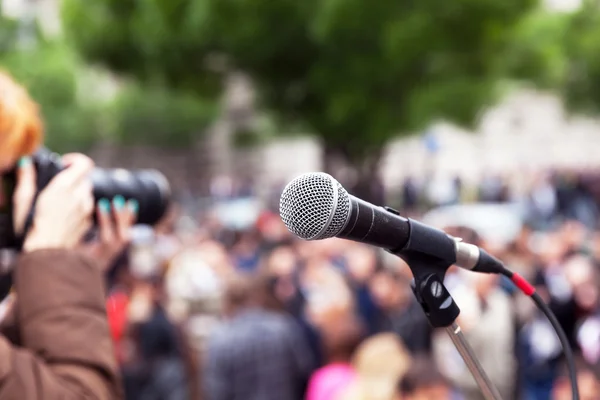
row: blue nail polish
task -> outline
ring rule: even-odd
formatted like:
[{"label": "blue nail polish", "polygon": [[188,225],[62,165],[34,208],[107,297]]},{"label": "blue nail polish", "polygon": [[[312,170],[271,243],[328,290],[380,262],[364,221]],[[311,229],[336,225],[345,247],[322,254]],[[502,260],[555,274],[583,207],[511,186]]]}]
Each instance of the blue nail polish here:
[{"label": "blue nail polish", "polygon": [[139,209],[139,205],[138,201],[134,199],[130,199],[128,202],[128,206],[130,210],[134,213],[137,213]]},{"label": "blue nail polish", "polygon": [[114,197],[113,202],[114,206],[116,210],[120,210],[124,208],[125,204],[125,200],[123,196],[117,195],[119,196]]},{"label": "blue nail polish", "polygon": [[109,213],[111,208],[110,203],[108,200],[108,199],[103,198],[98,201],[98,206],[101,212],[104,213]]},{"label": "blue nail polish", "polygon": [[18,162],[18,166],[19,168],[23,168],[31,164],[31,160],[29,157],[25,156],[25,157],[20,158]]}]

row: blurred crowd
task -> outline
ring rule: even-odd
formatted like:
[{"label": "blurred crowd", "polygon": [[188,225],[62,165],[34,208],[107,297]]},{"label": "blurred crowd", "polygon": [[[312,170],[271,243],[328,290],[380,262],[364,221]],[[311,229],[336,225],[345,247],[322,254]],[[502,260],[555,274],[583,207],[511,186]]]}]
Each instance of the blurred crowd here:
[{"label": "blurred crowd", "polygon": [[[110,272],[107,306],[116,352],[122,369],[127,399],[161,400],[192,399],[221,400],[405,400],[484,399],[446,332],[433,330],[410,288],[411,272],[402,260],[367,246],[338,239],[311,242],[296,240],[287,230],[268,200],[249,224],[233,227],[214,206],[201,212],[176,207],[156,229],[137,227],[132,245]],[[560,321],[576,351],[579,386],[582,400],[600,400],[600,232],[598,228],[598,189],[594,178],[570,173],[539,176],[521,194],[512,193],[510,183],[496,177],[486,177],[470,194],[470,200],[480,203],[518,202],[523,208],[521,228],[508,243],[500,243],[467,226],[442,226],[450,233],[482,247],[533,282]],[[519,294],[501,277],[450,269],[445,282],[461,310],[458,321],[482,365],[504,399],[542,400],[571,398],[561,346],[549,323],[529,299]],[[401,211],[417,217],[427,208],[464,202],[466,189],[459,179],[417,181],[409,178],[398,187]],[[219,185],[218,202],[253,202],[251,189],[235,194]]]}]

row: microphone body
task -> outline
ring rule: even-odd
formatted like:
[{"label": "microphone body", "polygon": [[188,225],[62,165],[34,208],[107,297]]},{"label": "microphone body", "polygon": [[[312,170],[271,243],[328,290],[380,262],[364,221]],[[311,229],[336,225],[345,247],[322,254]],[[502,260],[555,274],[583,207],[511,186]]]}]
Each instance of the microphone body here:
[{"label": "microphone body", "polygon": [[410,234],[410,225],[408,220],[382,207],[375,206],[367,202],[352,195],[349,195],[350,203],[350,213],[346,224],[337,237],[356,241],[383,248],[392,252],[402,249],[408,243]]},{"label": "microphone body", "polygon": [[291,232],[304,239],[315,240],[336,237],[360,242],[382,248],[403,258],[416,254],[424,255],[432,259],[478,272],[497,273],[501,270],[502,264],[477,246],[463,242],[459,239],[452,237],[441,230],[428,226],[417,221],[400,216],[398,212],[390,208],[377,206],[351,195],[330,175],[322,173],[304,174],[290,182],[283,191],[280,204],[280,213],[283,221]]}]

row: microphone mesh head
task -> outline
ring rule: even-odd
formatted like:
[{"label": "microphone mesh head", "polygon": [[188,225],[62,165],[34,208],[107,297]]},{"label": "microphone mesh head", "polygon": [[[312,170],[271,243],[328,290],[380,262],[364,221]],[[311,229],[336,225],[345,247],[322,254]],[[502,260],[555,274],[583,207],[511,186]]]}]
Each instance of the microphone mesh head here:
[{"label": "microphone mesh head", "polygon": [[287,228],[298,237],[308,240],[317,240],[333,237],[340,233],[348,221],[350,213],[350,198],[348,193],[336,179],[326,173],[309,173],[300,176],[291,181],[284,189],[280,201],[280,216]]}]

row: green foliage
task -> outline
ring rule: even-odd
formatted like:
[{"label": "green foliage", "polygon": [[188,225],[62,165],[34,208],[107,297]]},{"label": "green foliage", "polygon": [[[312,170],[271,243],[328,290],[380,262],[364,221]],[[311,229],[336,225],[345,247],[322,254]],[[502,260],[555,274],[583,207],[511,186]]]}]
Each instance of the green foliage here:
[{"label": "green foliage", "polygon": [[577,10],[567,13],[551,13],[538,11],[529,15],[515,31],[515,44],[505,60],[506,63],[516,75],[536,83],[539,87],[551,89],[561,95],[568,109],[572,112],[596,115],[600,110],[600,6],[596,1],[584,0],[583,5]]},{"label": "green foliage", "polygon": [[600,7],[596,1],[585,1],[581,8],[568,16],[567,33],[564,38],[564,49],[567,66],[561,88],[567,107],[573,111],[594,114],[600,112]]},{"label": "green foliage", "polygon": [[102,65],[115,72],[133,77],[154,84],[158,83],[212,97],[220,94],[221,85],[217,75],[207,64],[207,56],[214,48],[211,42],[209,14],[204,1],[176,0],[152,0],[148,1],[126,0],[63,0],[62,14],[66,35],[84,57],[88,61]]},{"label": "green foliage", "polygon": [[18,31],[19,25],[15,20],[0,16],[0,54],[4,54],[15,49],[18,35]]},{"label": "green foliage", "polygon": [[124,89],[114,103],[110,105],[109,113],[113,137],[122,143],[142,143],[146,144],[173,147],[182,147],[190,144],[197,135],[212,119],[215,112],[213,104],[200,101],[195,97],[190,95],[169,91],[159,87],[132,85]]},{"label": "green foliage", "polygon": [[508,72],[501,60],[513,45],[512,31],[537,4],[535,0],[462,0],[447,2],[432,0],[412,1],[312,0],[204,0],[210,4],[211,20],[224,52],[230,56],[234,66],[250,73],[258,84],[263,105],[276,111],[284,122],[298,122],[322,138],[327,145],[338,149],[352,159],[359,160],[381,147],[396,134],[407,134],[423,128],[435,118],[444,118],[468,126],[474,122],[481,108],[497,100],[496,83]]},{"label": "green foliage", "polygon": [[233,137],[233,145],[235,148],[242,149],[252,148],[256,146],[262,142],[260,134],[261,133],[254,130],[246,129],[235,130]]},{"label": "green foliage", "polygon": [[96,109],[83,105],[78,101],[76,77],[79,65],[73,52],[63,44],[58,42],[45,41],[42,37],[38,37],[34,47],[21,49],[17,46],[18,42],[19,25],[14,21],[4,17],[0,22],[0,67],[6,70],[27,88],[34,99],[40,106],[44,120],[46,136],[45,144],[54,150],[63,152],[85,149],[98,138],[98,122]]},{"label": "green foliage", "polygon": [[[554,60],[554,49],[545,47],[537,53],[537,41],[532,34],[549,30],[548,22],[531,16],[537,10],[538,0],[431,0],[409,1],[385,0],[372,1],[356,0],[123,0],[65,0],[63,11],[67,35],[87,60],[146,82],[192,92],[199,98],[214,99],[221,87],[220,73],[210,61],[225,60],[227,68],[241,70],[249,74],[257,86],[261,105],[280,125],[282,130],[297,129],[318,135],[329,150],[336,150],[351,160],[361,162],[378,153],[393,136],[418,132],[436,119],[445,119],[467,126],[473,125],[481,109],[498,100],[498,83],[511,76],[531,76],[534,69],[544,69],[548,59]],[[157,110],[151,104],[134,119],[140,122]],[[558,64],[543,80],[552,82],[562,66]]]},{"label": "green foliage", "polygon": [[222,81],[209,62],[213,46],[210,40],[208,14],[203,1],[155,0],[141,2],[133,0],[64,0],[62,14],[67,39],[88,62],[102,66],[123,77],[133,78],[134,85],[125,89],[115,104],[110,108],[111,128],[114,137],[122,142],[175,146],[189,146],[218,112],[217,101],[221,95]]},{"label": "green foliage", "polygon": [[570,15],[563,13],[550,12],[542,9],[538,9],[528,15],[520,22],[512,33],[511,38],[512,44],[501,61],[511,77],[528,81],[535,84],[539,88],[555,90],[560,90],[564,80],[568,65],[565,53],[566,45],[566,39],[570,30]]}]

